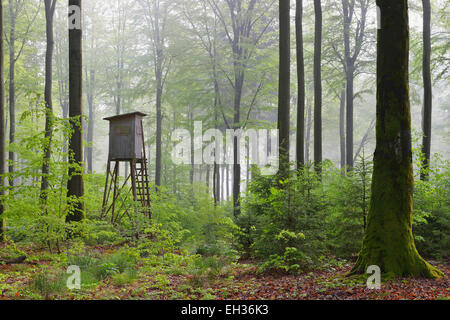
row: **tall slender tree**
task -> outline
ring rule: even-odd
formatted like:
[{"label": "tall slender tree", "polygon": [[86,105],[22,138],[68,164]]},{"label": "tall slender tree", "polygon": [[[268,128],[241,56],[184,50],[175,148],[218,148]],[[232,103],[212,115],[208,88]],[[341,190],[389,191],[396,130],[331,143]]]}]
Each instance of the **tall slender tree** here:
[{"label": "tall slender tree", "polygon": [[322,13],[321,0],[314,0],[315,20],[315,29],[314,52],[314,159],[316,171],[321,174],[322,152],[322,76],[321,72],[322,42]]},{"label": "tall slender tree", "polygon": [[[9,0],[9,13],[10,23],[9,38],[5,33],[5,39],[9,47],[9,125],[9,143],[11,144],[15,142],[16,127],[16,85],[15,81],[16,71],[16,65],[21,56],[29,34],[31,32],[33,24],[40,11],[40,2],[35,14],[27,22],[25,31],[19,37],[17,33],[17,22],[19,17],[26,9],[26,0]],[[10,186],[14,186],[14,180],[13,175],[14,171],[15,153],[11,147],[9,153],[9,160],[8,171],[10,175],[9,182]],[[18,51],[16,51],[16,45],[18,41],[19,43]]]},{"label": "tall slender tree", "polygon": [[[13,0],[9,0],[10,27],[9,46],[10,73],[9,76],[9,108],[10,126],[9,143],[11,144],[15,142],[15,104],[16,100],[15,85],[16,50],[15,48],[16,44],[16,22],[20,6],[23,6],[23,2],[19,3]],[[10,186],[14,186],[14,180],[12,176],[14,172],[14,168],[15,154],[13,150],[9,150],[9,166],[8,171],[11,176],[9,180]]]},{"label": "tall slender tree", "polygon": [[441,273],[422,259],[415,247],[412,229],[412,210],[413,206],[412,195],[414,181],[412,159],[411,124],[408,71],[409,59],[409,35],[408,0],[376,0],[381,16],[381,28],[378,32],[377,73],[377,108],[376,149],[374,157],[374,167],[372,187],[372,194],[363,246],[358,259],[351,273],[365,273],[367,268],[372,265],[378,265],[383,272],[401,276],[410,276],[439,277]]},{"label": "tall slender tree", "polygon": [[69,143],[69,165],[68,196],[72,209],[66,217],[66,222],[78,222],[84,220],[84,204],[82,198],[84,195],[83,170],[83,149],[82,118],[83,113],[82,104],[82,75],[83,71],[82,54],[82,24],[81,20],[82,0],[69,0],[69,18],[77,20],[74,26],[69,27],[69,116],[71,124],[72,133]]},{"label": "tall slender tree", "polygon": [[297,102],[297,132],[296,149],[297,169],[300,169],[305,163],[305,72],[304,55],[303,32],[303,0],[296,0],[296,17],[295,21],[296,29],[297,70],[298,93]]},{"label": "tall slender tree", "polygon": [[[346,155],[346,165],[350,170],[354,165],[354,87],[354,82],[358,66],[357,62],[362,50],[366,35],[366,28],[368,9],[370,4],[369,0],[359,0],[360,14],[359,19],[356,18],[356,8],[355,1],[342,0],[344,27],[344,56],[342,60],[346,76]],[[351,40],[351,25],[356,20],[358,20],[356,30],[354,34],[354,40]]]},{"label": "tall slender tree", "polygon": [[[233,90],[233,121],[228,121],[225,116],[223,108],[221,110],[226,126],[237,131],[245,127],[241,122],[241,118],[243,99],[245,96],[245,83],[250,59],[254,58],[255,52],[254,48],[258,45],[264,35],[271,24],[273,19],[263,19],[265,15],[260,13],[270,9],[273,2],[268,6],[263,3],[256,0],[230,0],[224,1],[214,0],[207,0],[222,24],[225,34],[226,39],[230,46],[233,57],[232,67],[234,79],[228,78]],[[233,156],[234,160],[233,171],[233,209],[235,217],[240,215],[241,170],[239,149],[239,139],[235,136],[233,147]],[[253,101],[248,110],[251,111],[257,96],[261,89],[261,84],[255,91]],[[221,5],[225,1],[227,13],[223,10]],[[229,16],[231,20],[231,26],[225,16]],[[227,178],[227,187],[229,186]],[[261,25],[257,24],[259,21]]]},{"label": "tall slender tree", "polygon": [[84,84],[85,88],[88,107],[87,132],[86,138],[85,155],[87,168],[89,173],[93,173],[94,144],[95,116],[95,107],[97,91],[97,87],[98,59],[96,58],[100,51],[98,38],[94,31],[98,25],[94,15],[98,12],[95,2],[90,2],[88,8],[85,8],[86,11],[91,12],[90,23],[86,25],[83,31],[83,35],[86,46],[85,49],[86,49],[83,64],[85,76]]},{"label": "tall slender tree", "polygon": [[4,177],[5,169],[5,101],[4,74],[4,27],[3,4],[3,0],[0,0],[0,242],[4,242],[6,239],[5,204],[4,198],[5,194],[5,181]]},{"label": "tall slender tree", "polygon": [[89,70],[87,68],[85,69],[86,85],[88,108],[88,120],[87,127],[88,125],[87,140],[87,145],[85,149],[86,154],[87,166],[89,173],[93,173],[93,155],[94,151],[93,146],[94,137],[95,121],[95,106],[94,108],[96,85],[96,72],[95,68],[90,67]]},{"label": "tall slender tree", "polygon": [[114,47],[115,59],[115,66],[114,71],[115,85],[114,92],[113,96],[116,109],[116,115],[122,114],[123,108],[123,100],[124,78],[125,55],[127,47],[125,40],[125,34],[127,27],[127,19],[126,10],[122,6],[121,0],[117,0],[117,16],[113,17],[113,24],[115,28],[114,37],[115,43]]},{"label": "tall slender tree", "polygon": [[354,105],[354,62],[350,52],[351,48],[350,37],[350,27],[353,19],[354,13],[355,1],[342,0],[344,27],[344,56],[343,60],[344,70],[346,74],[346,150],[346,159],[345,164],[349,169],[353,167],[354,131],[353,125]]},{"label": "tall slender tree", "polygon": [[307,112],[306,126],[305,131],[306,129],[305,138],[305,163],[310,163],[310,153],[311,137],[312,121],[313,123],[312,114],[312,107],[313,109],[312,102],[312,98],[307,97],[306,100],[306,114]]},{"label": "tall slender tree", "polygon": [[279,0],[279,22],[280,26],[279,65],[279,78],[278,111],[279,148],[279,163],[281,177],[287,178],[289,171],[290,123],[290,0]]},{"label": "tall slender tree", "polygon": [[[206,4],[207,0],[203,0],[201,5],[203,15],[202,19],[198,19],[193,18],[187,7],[191,7],[190,3],[187,4],[183,11],[185,16],[188,21],[195,36],[199,39],[209,58],[210,62],[211,75],[214,86],[214,96],[213,109],[215,129],[219,129],[219,108],[221,108],[222,100],[219,83],[218,67],[217,42],[217,29],[218,19],[217,14],[214,14],[214,19],[209,23],[207,18],[208,14],[208,8]],[[213,171],[213,190],[214,202],[216,206],[220,202],[221,190],[221,182],[220,165],[221,159],[217,156],[215,159]],[[195,20],[200,22],[201,26],[196,25]],[[192,10],[198,11],[196,7]]]},{"label": "tall slender tree", "polygon": [[139,0],[145,13],[145,18],[150,29],[151,39],[151,45],[153,53],[154,72],[155,76],[156,90],[156,134],[155,177],[155,183],[157,190],[161,185],[162,161],[162,125],[163,117],[162,102],[167,75],[171,66],[171,58],[167,52],[168,38],[167,32],[168,26],[168,19],[171,8],[170,2],[158,0],[153,1],[147,0]]},{"label": "tall slender tree", "polygon": [[[371,64],[372,59],[366,57],[369,53],[368,48],[370,44],[368,35],[370,31],[367,24],[369,8],[371,4],[370,0],[341,0],[339,7],[334,11],[338,13],[335,17],[339,24],[343,29],[342,36],[327,38],[330,42],[333,54],[333,59],[342,65],[345,77],[345,100],[340,99],[345,105],[345,137],[342,141],[346,144],[345,149],[345,161],[341,161],[342,168],[346,165],[348,170],[352,169],[354,165],[354,102],[355,98],[359,93],[355,91],[355,79],[360,74]],[[365,59],[360,59],[363,55]],[[333,29],[338,26],[332,26]]]},{"label": "tall slender tree", "polygon": [[41,201],[45,204],[47,200],[48,196],[47,194],[49,186],[48,178],[50,171],[51,150],[53,135],[53,108],[52,97],[53,75],[53,62],[54,40],[54,32],[53,28],[54,24],[54,16],[57,0],[44,0],[46,21],[46,40],[45,71],[45,90],[44,94],[45,106],[45,139],[44,156],[42,168],[41,195]]},{"label": "tall slender tree", "polygon": [[[63,120],[64,119],[68,119],[69,111],[69,100],[68,91],[69,83],[68,85],[69,75],[68,50],[68,43],[66,27],[67,21],[63,19],[56,19],[59,23],[55,29],[55,73],[57,80],[57,84],[58,100]],[[64,162],[68,161],[67,151],[68,141],[68,132],[63,132],[64,138],[62,153],[64,154]],[[58,10],[55,14],[59,15]]]},{"label": "tall slender tree", "polygon": [[431,64],[431,9],[430,0],[422,0],[423,8],[423,70],[424,92],[424,102],[423,125],[423,135],[422,152],[424,157],[423,164],[423,169],[421,173],[421,180],[427,180],[429,176],[428,170],[431,158],[431,149],[432,127],[432,120],[433,92],[432,87]]},{"label": "tall slender tree", "polygon": [[155,178],[155,185],[160,188],[161,184],[162,158],[162,100],[164,87],[168,68],[170,68],[170,60],[165,53],[164,49],[166,44],[166,35],[163,33],[166,27],[168,11],[168,6],[166,3],[163,8],[163,12],[160,11],[160,1],[155,1],[154,12],[154,29],[153,31],[155,36],[154,40],[155,52],[155,66],[156,88],[156,117],[157,121],[156,128],[157,126],[156,135],[156,155]]},{"label": "tall slender tree", "polygon": [[341,165],[341,169],[345,169],[346,167],[346,149],[345,120],[345,116],[346,96],[346,92],[344,88],[341,92],[340,97],[340,119],[339,123],[340,129],[340,153],[341,159],[340,163]]},{"label": "tall slender tree", "polygon": [[[62,117],[67,120],[68,114],[69,105],[68,98],[68,70],[69,66],[68,61],[68,44],[66,34],[65,23],[63,28],[57,27],[55,30],[55,65],[57,80],[58,98],[61,109]],[[66,151],[66,148],[63,150]]]}]

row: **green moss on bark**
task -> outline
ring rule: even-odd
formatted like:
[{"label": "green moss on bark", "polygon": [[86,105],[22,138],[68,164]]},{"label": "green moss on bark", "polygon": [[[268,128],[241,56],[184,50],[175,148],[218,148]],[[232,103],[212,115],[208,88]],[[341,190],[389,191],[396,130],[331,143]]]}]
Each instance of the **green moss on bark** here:
[{"label": "green moss on bark", "polygon": [[350,274],[365,273],[369,265],[378,265],[384,273],[390,273],[397,276],[409,276],[434,278],[439,277],[443,274],[424,260],[419,254],[415,246],[412,228],[413,199],[412,198],[414,182],[412,160],[411,125],[408,70],[409,38],[407,0],[392,1],[388,0],[376,0],[381,12],[381,29],[378,34],[377,93],[377,143],[374,159],[374,169],[371,201],[366,232],[360,254],[357,262]]}]

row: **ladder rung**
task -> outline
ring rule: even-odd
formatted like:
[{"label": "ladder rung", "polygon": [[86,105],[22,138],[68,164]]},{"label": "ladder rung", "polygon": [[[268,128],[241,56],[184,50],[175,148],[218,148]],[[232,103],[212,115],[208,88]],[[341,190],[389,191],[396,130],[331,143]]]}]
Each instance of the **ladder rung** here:
[{"label": "ladder rung", "polygon": [[135,191],[136,201],[141,203],[145,206],[150,206],[151,201],[150,200],[150,193],[148,188],[150,181],[148,174],[147,162],[146,158],[137,162],[134,169],[134,176]]}]

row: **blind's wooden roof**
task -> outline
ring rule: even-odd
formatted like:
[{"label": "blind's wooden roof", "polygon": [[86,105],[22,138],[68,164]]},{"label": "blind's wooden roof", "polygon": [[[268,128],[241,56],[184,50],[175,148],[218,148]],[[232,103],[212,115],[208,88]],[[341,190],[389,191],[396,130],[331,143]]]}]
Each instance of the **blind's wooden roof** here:
[{"label": "blind's wooden roof", "polygon": [[131,113],[125,114],[113,116],[112,117],[104,118],[104,120],[109,121],[117,120],[126,118],[131,117],[139,116],[141,117],[145,117],[148,115],[141,112],[135,112]]}]

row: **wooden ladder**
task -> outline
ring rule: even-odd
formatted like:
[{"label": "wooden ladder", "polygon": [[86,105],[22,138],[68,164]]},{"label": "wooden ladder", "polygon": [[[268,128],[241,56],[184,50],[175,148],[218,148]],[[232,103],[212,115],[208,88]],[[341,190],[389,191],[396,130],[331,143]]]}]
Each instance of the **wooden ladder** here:
[{"label": "wooden ladder", "polygon": [[150,183],[148,173],[147,162],[146,158],[143,159],[136,162],[135,171],[135,177],[134,179],[136,188],[135,201],[139,202],[144,209],[144,214],[150,218],[150,211],[151,203],[149,183]]},{"label": "wooden ladder", "polygon": [[151,218],[151,206],[150,187],[150,182],[148,172],[147,159],[146,154],[144,134],[142,134],[143,158],[138,160],[132,161],[132,183],[134,183],[134,189],[132,185],[132,190],[135,190],[134,199],[135,201],[139,202],[144,210],[144,215],[149,218]]}]

